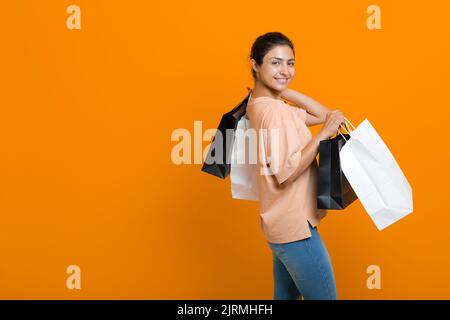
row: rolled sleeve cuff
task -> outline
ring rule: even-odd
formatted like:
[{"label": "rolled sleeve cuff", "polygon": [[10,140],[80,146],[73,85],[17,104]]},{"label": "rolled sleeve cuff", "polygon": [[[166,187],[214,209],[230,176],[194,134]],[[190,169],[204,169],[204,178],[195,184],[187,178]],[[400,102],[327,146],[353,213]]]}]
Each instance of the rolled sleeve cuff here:
[{"label": "rolled sleeve cuff", "polygon": [[274,174],[279,184],[281,184],[287,180],[295,172],[299,165],[301,160],[302,154],[301,150],[299,150],[292,155],[291,155],[276,173]]}]

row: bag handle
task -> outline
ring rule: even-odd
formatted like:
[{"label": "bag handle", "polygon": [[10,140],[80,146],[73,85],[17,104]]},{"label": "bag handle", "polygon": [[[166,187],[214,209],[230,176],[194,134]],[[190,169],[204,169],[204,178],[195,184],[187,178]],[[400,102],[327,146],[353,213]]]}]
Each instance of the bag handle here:
[{"label": "bag handle", "polygon": [[346,123],[349,123],[353,129],[353,130],[357,130],[356,129],[353,125],[348,119],[344,117]]},{"label": "bag handle", "polygon": [[249,87],[247,87],[249,97],[247,101],[247,104],[250,102],[251,96],[253,92],[253,90]]},{"label": "bag handle", "polygon": [[[339,128],[337,130],[342,137],[343,137],[346,142],[348,141],[345,137],[341,132]],[[346,129],[346,130],[350,135],[350,131],[346,128],[343,126],[342,127]]]},{"label": "bag handle", "polygon": [[[247,105],[249,104],[253,91],[250,87],[247,87],[248,92],[248,96]],[[247,120],[249,120],[249,119],[246,114],[246,113],[242,116]]]},{"label": "bag handle", "polygon": [[[342,126],[347,131],[350,136],[352,131],[356,130],[352,123],[346,118],[344,116],[345,122],[344,121],[345,126],[346,127]],[[346,142],[348,141],[345,137],[341,132],[339,128],[338,129],[339,134],[343,137]],[[354,130],[349,130],[348,124],[350,124],[353,129]]]}]

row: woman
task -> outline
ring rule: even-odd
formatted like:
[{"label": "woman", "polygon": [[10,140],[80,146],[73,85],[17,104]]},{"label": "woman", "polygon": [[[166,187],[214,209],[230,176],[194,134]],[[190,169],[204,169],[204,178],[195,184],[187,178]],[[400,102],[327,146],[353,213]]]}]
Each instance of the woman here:
[{"label": "woman", "polygon": [[[331,111],[311,98],[288,88],[295,74],[294,46],[286,36],[278,32],[271,32],[258,37],[252,46],[250,56],[254,85],[247,108],[247,116],[250,120],[251,127],[265,133],[259,136],[258,146],[264,146],[264,161],[258,161],[258,173],[269,170],[269,174],[259,174],[257,179],[260,202],[261,227],[273,255],[274,299],[337,299],[333,268],[327,250],[318,233],[317,226],[328,212],[317,209],[316,198],[317,165],[316,158],[320,141],[333,136],[344,121],[344,115],[338,110]],[[319,133],[313,138],[308,126],[324,124]],[[287,104],[282,98],[306,109]]]}]

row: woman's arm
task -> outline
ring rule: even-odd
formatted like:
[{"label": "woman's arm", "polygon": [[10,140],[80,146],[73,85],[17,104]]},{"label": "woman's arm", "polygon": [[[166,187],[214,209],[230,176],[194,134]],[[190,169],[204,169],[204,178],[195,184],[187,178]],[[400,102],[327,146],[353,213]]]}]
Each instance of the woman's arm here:
[{"label": "woman's arm", "polygon": [[282,183],[288,184],[297,179],[311,164],[315,160],[319,150],[320,141],[328,139],[331,135],[335,133],[342,124],[345,118],[341,111],[335,110],[328,113],[324,122],[324,125],[318,133],[309,142],[301,151],[299,159],[295,164],[295,170],[291,172],[288,178],[281,182]]},{"label": "woman's arm", "polygon": [[281,98],[285,99],[291,102],[300,107],[304,107],[306,111],[306,120],[305,122],[307,126],[311,126],[321,124],[325,121],[327,112],[332,111],[326,107],[310,97],[306,96],[306,95],[292,89],[288,88],[281,93]]}]

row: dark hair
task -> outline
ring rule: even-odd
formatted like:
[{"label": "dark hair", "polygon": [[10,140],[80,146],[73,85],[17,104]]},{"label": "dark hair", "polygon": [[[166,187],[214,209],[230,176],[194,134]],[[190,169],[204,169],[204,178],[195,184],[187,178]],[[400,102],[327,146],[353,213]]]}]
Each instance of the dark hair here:
[{"label": "dark hair", "polygon": [[[268,32],[258,37],[254,42],[251,48],[250,59],[254,59],[259,67],[263,62],[264,57],[273,47],[282,45],[286,45],[290,47],[293,51],[295,56],[294,46],[292,42],[288,37],[283,34],[279,32]],[[256,73],[252,68],[252,75],[255,80],[256,78]]]}]

